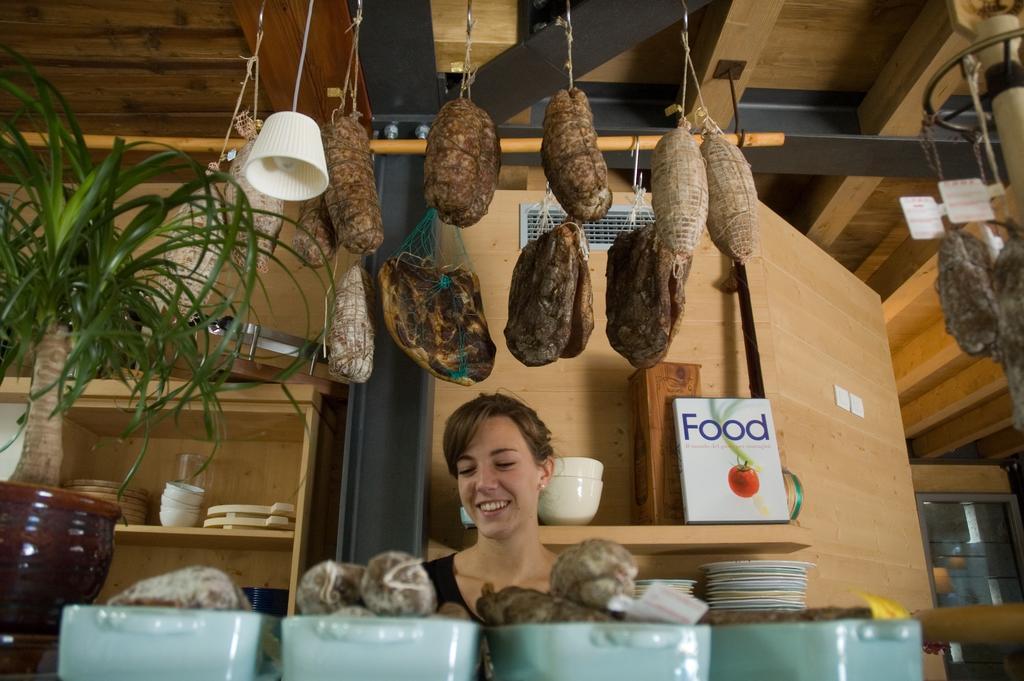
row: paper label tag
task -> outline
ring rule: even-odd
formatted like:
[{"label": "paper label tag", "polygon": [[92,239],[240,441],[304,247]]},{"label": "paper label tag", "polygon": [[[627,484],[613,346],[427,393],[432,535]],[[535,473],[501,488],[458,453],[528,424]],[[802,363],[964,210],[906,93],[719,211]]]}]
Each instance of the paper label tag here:
[{"label": "paper label tag", "polygon": [[623,596],[615,596],[608,604],[609,609],[624,613],[626,621],[649,622],[661,622],[683,624],[696,624],[707,611],[709,607],[705,602],[692,596],[687,596],[661,584],[652,584],[639,600]]},{"label": "paper label tag", "polygon": [[908,226],[913,239],[933,239],[942,237],[944,233],[942,218],[942,207],[932,197],[922,196],[920,197],[901,197],[900,202]]},{"label": "paper label tag", "polygon": [[951,180],[939,182],[938,186],[950,221],[956,224],[962,224],[970,222],[991,220],[995,219],[988,187],[978,178],[958,180]]}]

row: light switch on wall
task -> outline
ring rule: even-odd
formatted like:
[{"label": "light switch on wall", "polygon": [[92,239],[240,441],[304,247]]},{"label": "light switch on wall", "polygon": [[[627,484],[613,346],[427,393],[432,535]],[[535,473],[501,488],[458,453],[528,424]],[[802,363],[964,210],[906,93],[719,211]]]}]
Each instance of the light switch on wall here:
[{"label": "light switch on wall", "polygon": [[850,401],[850,409],[853,414],[864,419],[865,414],[864,409],[864,404],[862,398],[855,394],[850,393],[849,397]]},{"label": "light switch on wall", "polygon": [[834,385],[836,405],[843,410],[850,411],[851,407],[850,394],[846,389],[838,385]]}]

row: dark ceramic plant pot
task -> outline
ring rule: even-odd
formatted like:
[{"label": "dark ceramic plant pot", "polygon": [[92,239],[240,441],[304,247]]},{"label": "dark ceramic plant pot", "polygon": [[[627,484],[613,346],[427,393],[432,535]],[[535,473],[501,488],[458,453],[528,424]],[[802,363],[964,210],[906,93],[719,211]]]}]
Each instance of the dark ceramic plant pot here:
[{"label": "dark ceramic plant pot", "polygon": [[62,606],[68,604],[93,602],[102,587],[112,559],[114,526],[120,515],[119,506],[62,489],[14,483],[0,482],[0,633],[53,634],[58,633]]}]

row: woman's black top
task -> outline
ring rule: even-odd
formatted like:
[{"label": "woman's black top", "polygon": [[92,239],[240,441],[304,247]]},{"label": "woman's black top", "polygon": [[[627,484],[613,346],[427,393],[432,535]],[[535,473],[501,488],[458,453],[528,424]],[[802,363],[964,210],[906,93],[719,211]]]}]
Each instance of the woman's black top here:
[{"label": "woman's black top", "polygon": [[483,621],[473,613],[465,601],[456,581],[454,571],[454,553],[444,557],[424,563],[423,565],[435,588],[438,600],[438,606],[451,602],[463,607],[473,620],[482,625]]}]

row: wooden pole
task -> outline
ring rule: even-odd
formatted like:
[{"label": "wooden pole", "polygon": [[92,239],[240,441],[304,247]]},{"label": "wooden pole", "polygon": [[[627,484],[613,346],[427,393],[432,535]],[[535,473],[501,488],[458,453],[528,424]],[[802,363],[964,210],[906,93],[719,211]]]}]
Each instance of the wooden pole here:
[{"label": "wooden pole", "polygon": [[744,265],[734,261],[734,273],[737,285],[740,304],[741,322],[751,398],[765,398],[765,388],[754,319],[748,279]]},{"label": "wooden pole", "polygon": [[[156,148],[160,146],[172,147],[188,153],[219,154],[223,139],[182,137],[122,137],[126,143],[139,143]],[[631,151],[639,143],[640,150],[653,150],[660,138],[659,134],[639,136],[607,136],[598,138],[598,149],[604,152]],[[371,151],[376,154],[389,155],[424,155],[426,150],[426,141],[418,139],[402,140],[375,140],[370,141]],[[542,138],[505,138],[501,140],[502,153],[539,153],[541,146]],[[760,132],[745,134],[744,147],[773,147],[784,146],[785,134],[780,132]],[[107,150],[112,149],[116,135],[84,135],[87,146],[95,150]],[[46,146],[44,135],[32,132],[23,132],[23,136],[33,146]],[[245,140],[236,138],[229,141],[228,149],[239,148],[245,144]],[[734,144],[739,144],[739,136],[730,134],[724,136]],[[699,144],[702,136],[695,135]]]}]

